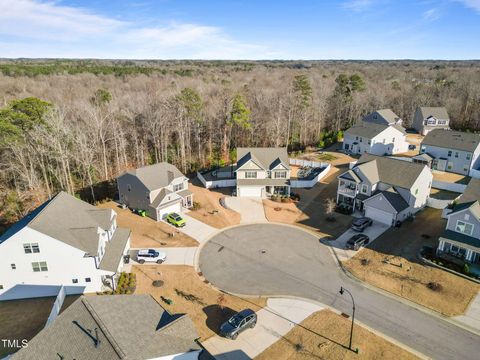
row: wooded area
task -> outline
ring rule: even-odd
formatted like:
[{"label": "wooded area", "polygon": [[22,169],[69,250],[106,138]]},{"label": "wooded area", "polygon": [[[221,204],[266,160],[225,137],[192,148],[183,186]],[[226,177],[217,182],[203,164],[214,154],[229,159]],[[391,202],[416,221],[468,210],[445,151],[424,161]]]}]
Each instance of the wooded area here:
[{"label": "wooded area", "polygon": [[92,189],[90,200],[94,200],[93,189],[96,184],[112,179],[128,168],[137,167],[161,161],[170,161],[186,173],[235,160],[235,147],[240,146],[288,146],[292,149],[323,145],[326,137],[334,138],[365,114],[379,108],[391,108],[409,125],[416,106],[447,106],[453,128],[471,131],[480,131],[480,62],[386,61],[232,62],[210,61],[60,61],[34,60],[14,61],[2,60],[0,64],[0,169],[0,214],[4,223],[12,222],[61,189],[73,194],[82,189]]}]

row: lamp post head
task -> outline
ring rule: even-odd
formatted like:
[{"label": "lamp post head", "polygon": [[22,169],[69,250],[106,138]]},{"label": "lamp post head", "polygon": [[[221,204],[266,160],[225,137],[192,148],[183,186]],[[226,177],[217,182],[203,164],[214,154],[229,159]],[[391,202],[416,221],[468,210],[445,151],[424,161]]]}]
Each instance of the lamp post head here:
[{"label": "lamp post head", "polygon": [[344,291],[342,286],[339,291],[340,294],[343,295]]}]

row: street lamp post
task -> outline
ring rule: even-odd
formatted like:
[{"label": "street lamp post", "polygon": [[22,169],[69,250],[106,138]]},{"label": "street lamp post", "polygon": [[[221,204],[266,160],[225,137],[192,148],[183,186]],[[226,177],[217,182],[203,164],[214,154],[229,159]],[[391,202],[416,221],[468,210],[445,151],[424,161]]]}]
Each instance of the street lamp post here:
[{"label": "street lamp post", "polygon": [[352,300],[353,309],[352,316],[351,330],[350,334],[349,349],[354,352],[357,353],[358,353],[358,348],[354,349],[352,349],[352,344],[353,332],[355,313],[355,302],[353,296],[350,292],[350,291],[342,287],[341,287],[339,291],[340,294],[343,295],[345,291],[346,292],[349,294]]}]

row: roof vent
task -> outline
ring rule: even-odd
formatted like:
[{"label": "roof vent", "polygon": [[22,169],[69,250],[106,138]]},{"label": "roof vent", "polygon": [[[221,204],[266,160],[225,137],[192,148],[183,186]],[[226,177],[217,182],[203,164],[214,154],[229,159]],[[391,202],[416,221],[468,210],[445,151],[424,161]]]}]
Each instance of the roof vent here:
[{"label": "roof vent", "polygon": [[168,170],[167,173],[167,179],[169,184],[173,181],[174,177],[174,173],[172,171]]}]

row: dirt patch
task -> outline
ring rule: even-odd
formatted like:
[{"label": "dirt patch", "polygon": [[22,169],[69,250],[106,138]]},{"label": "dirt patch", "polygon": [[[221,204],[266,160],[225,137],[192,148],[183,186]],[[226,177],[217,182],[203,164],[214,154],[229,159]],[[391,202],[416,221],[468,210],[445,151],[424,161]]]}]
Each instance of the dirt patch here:
[{"label": "dirt patch", "polygon": [[315,152],[300,154],[297,158],[306,160],[323,162],[327,162],[335,166],[347,164],[351,162],[356,160],[356,158],[341,152],[335,150],[341,149],[342,143],[338,143],[339,145],[334,148],[330,148],[324,151]]},{"label": "dirt patch", "polygon": [[116,202],[112,201],[97,205],[102,208],[112,208],[117,214],[117,226],[128,228],[132,231],[131,238],[131,248],[145,248],[166,246],[171,247],[191,247],[198,246],[198,242],[194,239],[175,229],[169,225],[163,222],[159,222],[147,217],[142,217],[133,213],[128,209],[121,209]]},{"label": "dirt patch", "polygon": [[467,176],[461,175],[459,174],[446,172],[432,171],[433,176],[433,180],[446,182],[464,184],[468,184],[471,178]]},{"label": "dirt patch", "polygon": [[216,228],[222,228],[239,224],[241,219],[241,215],[233,210],[224,208],[220,203],[220,200],[226,196],[220,192],[212,191],[197,185],[189,184],[189,190],[193,192],[193,201],[199,203],[200,207],[198,210],[193,210],[189,212],[189,215],[196,219]]},{"label": "dirt patch", "polygon": [[359,348],[359,355],[347,349],[349,340],[351,320],[328,310],[324,310],[313,314],[275,343],[255,358],[255,360],[263,360],[274,359],[278,360],[297,359],[392,359],[419,359],[415,355],[393,344],[381,337],[358,325],[354,325],[354,334],[352,347]]},{"label": "dirt patch", "polygon": [[[141,267],[133,266],[132,271],[137,274],[137,283],[136,294],[150,294],[166,308],[170,313],[187,313],[192,319],[198,331],[202,341],[216,334],[221,323],[227,320],[232,313],[247,308],[257,311],[266,305],[266,298],[243,298],[221,293],[207,283],[189,266],[173,266],[161,265],[159,266],[145,266]],[[160,287],[156,287],[151,284],[156,280],[162,280],[164,284]],[[161,298],[174,300],[171,306],[164,302]]]}]

